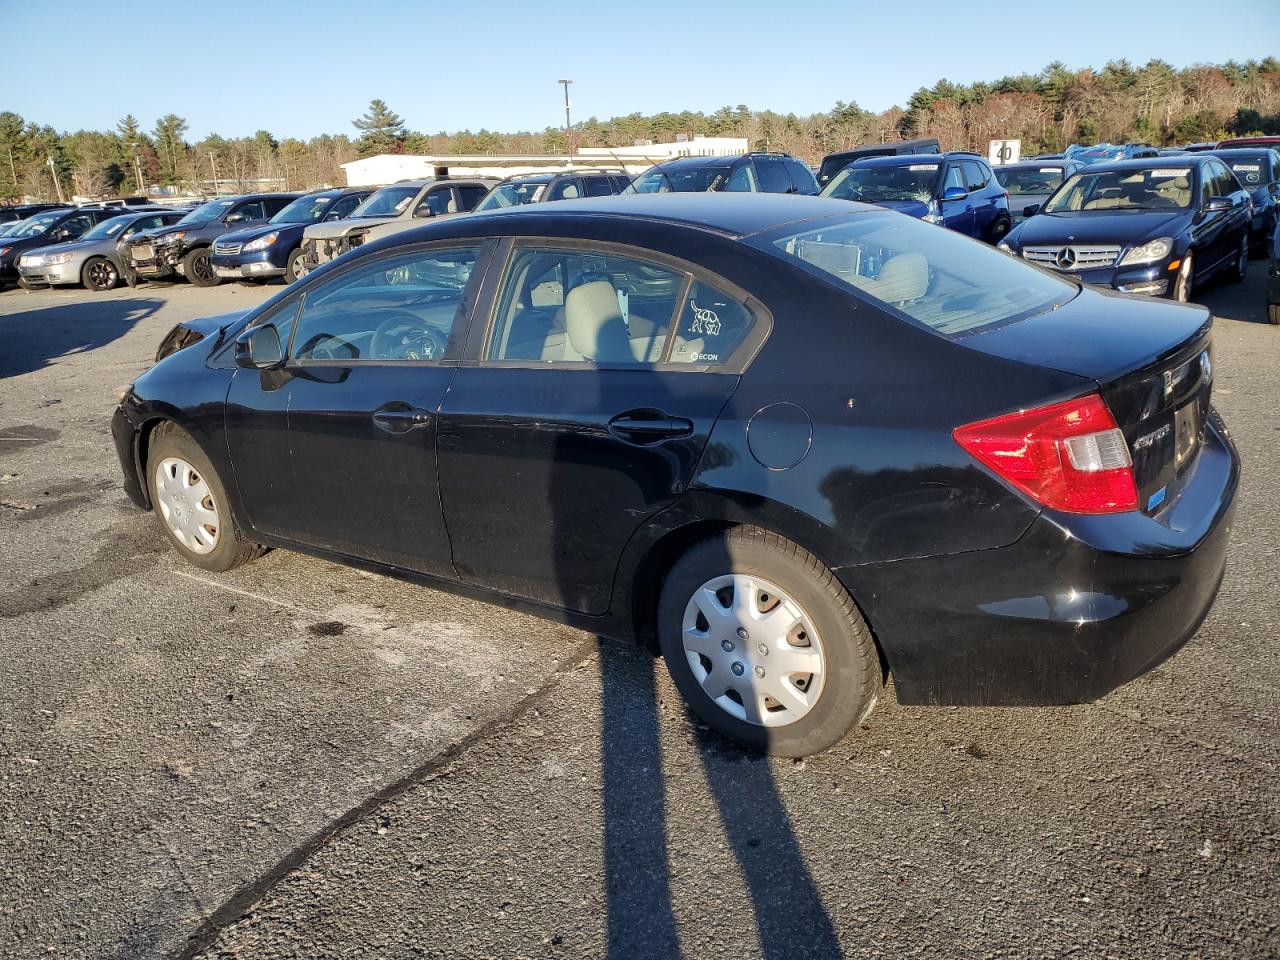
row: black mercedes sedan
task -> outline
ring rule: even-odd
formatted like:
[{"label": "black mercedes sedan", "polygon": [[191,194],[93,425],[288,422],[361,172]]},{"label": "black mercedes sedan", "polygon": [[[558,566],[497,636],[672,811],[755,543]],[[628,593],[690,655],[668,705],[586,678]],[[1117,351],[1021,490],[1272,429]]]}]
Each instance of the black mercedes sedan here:
[{"label": "black mercedes sedan", "polygon": [[1027,206],[1025,219],[999,245],[1008,252],[1072,276],[1086,283],[1108,286],[1123,292],[1190,301],[1194,290],[1218,272],[1235,281],[1243,280],[1248,267],[1252,210],[1251,197],[1221,159],[1204,153],[1114,162],[1085,167],[1060,186],[1042,206]]},{"label": "black mercedes sedan", "polygon": [[1194,633],[1213,601],[1223,572],[1240,465],[1226,430],[1212,409],[1211,318],[1205,309],[1094,291],[957,234],[873,206],[795,196],[675,194],[573,200],[441,221],[370,244],[320,269],[250,313],[181,324],[162,342],[159,362],[129,387],[112,422],[127,492],[190,563],[224,571],[280,546],[517,607],[609,637],[633,639],[660,651],[692,711],[723,734],[753,748],[794,757],[830,747],[871,711],[890,673],[900,702],[919,704],[1066,704],[1096,699],[1168,658]]}]

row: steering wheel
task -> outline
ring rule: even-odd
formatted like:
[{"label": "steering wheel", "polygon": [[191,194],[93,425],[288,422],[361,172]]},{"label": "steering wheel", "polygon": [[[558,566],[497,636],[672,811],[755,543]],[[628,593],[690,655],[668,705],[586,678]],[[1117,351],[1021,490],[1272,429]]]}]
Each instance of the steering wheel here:
[{"label": "steering wheel", "polygon": [[370,359],[438,360],[442,358],[447,345],[439,334],[420,318],[408,313],[395,313],[379,324],[372,334],[369,351]]}]

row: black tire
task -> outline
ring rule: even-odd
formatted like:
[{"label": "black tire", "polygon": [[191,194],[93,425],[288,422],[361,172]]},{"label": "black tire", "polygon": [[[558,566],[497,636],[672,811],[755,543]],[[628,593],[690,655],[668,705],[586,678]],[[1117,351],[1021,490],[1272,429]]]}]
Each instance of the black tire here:
[{"label": "black tire", "polygon": [[[148,450],[145,480],[155,515],[164,534],[180,555],[191,564],[209,571],[222,572],[235,568],[261,555],[263,549],[244,538],[232,515],[224,486],[203,450],[187,433],[172,423],[163,423],[152,434]],[[165,517],[157,476],[160,468],[169,458],[176,458],[186,462],[206,484],[218,518],[216,543],[210,552],[199,552],[190,548],[174,533]]]},{"label": "black tire", "polygon": [[105,257],[98,256],[88,259],[81,270],[81,282],[86,289],[95,292],[104,292],[115,288],[120,281],[119,271],[111,260]]},{"label": "black tire", "polygon": [[1245,280],[1248,272],[1249,252],[1249,238],[1247,232],[1242,236],[1240,249],[1234,267],[1229,270],[1229,283],[1239,283]]},{"label": "black tire", "polygon": [[1011,218],[1002,218],[995,224],[991,235],[988,239],[988,242],[993,245],[997,244],[1010,232],[1012,225]]},{"label": "black tire", "polygon": [[[679,558],[665,578],[658,605],[658,639],[671,676],[692,711],[719,733],[751,749],[778,756],[798,757],[818,752],[835,745],[873,710],[883,682],[874,639],[851,597],[827,567],[799,546],[773,533],[745,525],[700,542]],[[708,695],[690,667],[682,639],[685,610],[695,592],[712,579],[731,573],[755,576],[773,582],[801,608],[823,641],[824,683],[818,699],[801,718],[782,726],[762,726],[729,714]]]},{"label": "black tire", "polygon": [[183,259],[183,272],[186,279],[195,286],[206,287],[218,285],[221,280],[213,270],[210,260],[210,249],[206,247],[197,247],[186,254]]},{"label": "black tire", "polygon": [[1276,325],[1280,325],[1280,304],[1270,303],[1268,306],[1268,319],[1271,324]]},{"label": "black tire", "polygon": [[304,251],[299,247],[291,251],[287,257],[284,278],[285,284],[291,284],[297,281],[299,277],[299,271],[303,265]]}]

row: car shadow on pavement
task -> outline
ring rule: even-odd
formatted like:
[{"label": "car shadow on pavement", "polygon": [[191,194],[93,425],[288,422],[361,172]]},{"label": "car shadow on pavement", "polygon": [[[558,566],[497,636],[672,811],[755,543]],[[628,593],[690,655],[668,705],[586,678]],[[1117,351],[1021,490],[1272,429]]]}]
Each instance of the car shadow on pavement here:
[{"label": "car shadow on pavement", "polygon": [[[607,909],[607,957],[611,960],[681,958],[668,855],[667,800],[661,751],[660,718],[653,672],[656,660],[636,668],[636,654],[615,641],[601,640],[599,657],[602,688],[602,753],[604,885]],[[695,745],[719,816],[721,831],[736,861],[751,902],[757,928],[759,955],[766,960],[803,956],[839,957],[841,952],[833,924],[807,866],[775,782],[772,767],[777,762],[749,752],[714,733],[691,717],[695,730]],[[690,904],[686,913],[696,917],[706,904]],[[703,841],[709,844],[717,839],[710,832]]]},{"label": "car shadow on pavement", "polygon": [[92,302],[53,302],[48,305],[9,314],[0,314],[0,340],[5,346],[0,352],[0,378],[15,376],[42,369],[58,358],[99,348],[122,337],[138,323],[155,313],[164,305],[160,299],[132,297],[127,299],[97,299]]}]

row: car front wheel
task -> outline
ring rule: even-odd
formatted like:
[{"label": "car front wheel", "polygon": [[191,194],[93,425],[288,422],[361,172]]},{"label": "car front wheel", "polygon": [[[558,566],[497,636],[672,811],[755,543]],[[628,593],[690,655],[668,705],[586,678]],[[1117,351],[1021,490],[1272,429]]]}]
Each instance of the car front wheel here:
[{"label": "car front wheel", "polygon": [[1194,264],[1192,251],[1188,250],[1183,257],[1175,282],[1173,293],[1173,297],[1176,301],[1185,303],[1190,301],[1192,293]]},{"label": "car front wheel", "polygon": [[1242,236],[1240,247],[1234,267],[1230,275],[1230,281],[1234,283],[1242,282],[1246,279],[1250,255],[1249,239],[1247,232]]},{"label": "car front wheel", "polygon": [[882,675],[873,639],[853,600],[827,567],[797,545],[773,533],[752,527],[739,527],[695,545],[677,561],[666,578],[659,601],[657,632],[671,677],[693,711],[713,729],[747,747],[774,755],[800,757],[830,748],[871,712],[878,698]]},{"label": "car front wheel", "polygon": [[204,287],[217,285],[220,281],[210,261],[210,252],[208,248],[203,247],[192,250],[186,254],[183,260],[183,272],[187,280],[194,285]]},{"label": "car front wheel", "polygon": [[187,561],[206,570],[221,572],[237,567],[259,555],[262,549],[245,539],[235,525],[222,482],[204,452],[189,435],[170,422],[159,426],[152,436],[147,459],[147,479],[151,503],[162,528],[169,540]]},{"label": "car front wheel", "polygon": [[104,257],[93,257],[88,260],[82,269],[81,280],[85,288],[94,292],[108,291],[114,288],[119,280],[119,273],[114,264],[108,259]]}]

